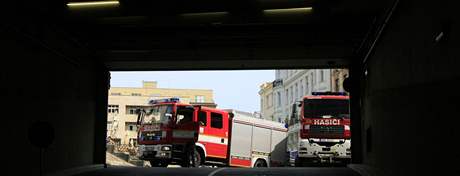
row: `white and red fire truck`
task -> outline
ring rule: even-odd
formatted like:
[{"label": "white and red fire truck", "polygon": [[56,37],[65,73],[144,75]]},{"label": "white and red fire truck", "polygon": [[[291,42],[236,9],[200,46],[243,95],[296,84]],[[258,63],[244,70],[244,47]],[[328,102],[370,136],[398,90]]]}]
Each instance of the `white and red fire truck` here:
[{"label": "white and red fire truck", "polygon": [[[291,120],[295,122],[288,128],[288,151],[290,154],[290,162],[296,166],[305,166],[306,164],[327,162],[330,163],[348,163],[351,159],[351,152],[350,148],[351,144],[350,119],[349,112],[349,98],[346,93],[336,92],[313,92],[311,96],[305,96],[299,104],[293,104]],[[299,112],[296,108],[300,108],[300,114]]]},{"label": "white and red fire truck", "polygon": [[[252,114],[230,109],[224,110],[198,106],[192,106],[180,103],[177,99],[157,100],[152,103],[153,111],[140,116],[139,141],[139,158],[150,161],[153,166],[165,166],[170,163],[179,163],[184,166],[191,165],[188,159],[193,158],[192,166],[209,165],[245,167],[259,167],[280,166],[284,164],[285,158],[287,129],[280,123],[254,118]],[[156,121],[152,123],[148,116],[152,115]]]},{"label": "white and red fire truck", "polygon": [[253,114],[245,112],[230,109],[222,110],[207,108],[201,108],[198,114],[200,125],[199,137],[196,145],[201,157],[205,159],[203,163],[207,163],[212,164],[219,163],[225,166],[248,167],[263,167],[280,166],[285,164],[286,159],[285,151],[287,130],[282,123],[275,122],[262,119],[254,118]]}]

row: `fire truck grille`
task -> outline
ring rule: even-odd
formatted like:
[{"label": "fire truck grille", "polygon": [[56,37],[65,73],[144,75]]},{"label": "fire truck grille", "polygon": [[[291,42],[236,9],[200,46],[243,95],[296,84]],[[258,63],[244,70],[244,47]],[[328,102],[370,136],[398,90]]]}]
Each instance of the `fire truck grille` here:
[{"label": "fire truck grille", "polygon": [[338,136],[343,135],[344,131],[344,126],[326,126],[316,125],[312,125],[311,127],[310,125],[310,130],[309,134],[313,136],[320,136],[324,137],[333,136]]},{"label": "fire truck grille", "polygon": [[156,132],[152,132],[144,133],[144,140],[157,140],[161,138],[162,134],[162,132],[160,131],[154,131]]}]

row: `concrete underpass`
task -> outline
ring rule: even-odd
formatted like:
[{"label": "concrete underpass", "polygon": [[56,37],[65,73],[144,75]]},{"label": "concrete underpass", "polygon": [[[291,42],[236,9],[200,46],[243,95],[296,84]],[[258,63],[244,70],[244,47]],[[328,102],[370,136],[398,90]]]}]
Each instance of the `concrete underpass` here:
[{"label": "concrete underpass", "polygon": [[[456,143],[460,136],[458,129],[459,103],[458,83],[460,79],[459,64],[460,14],[454,1],[392,0],[373,2],[358,0],[326,0],[285,2],[276,0],[220,1],[178,1],[153,2],[142,0],[121,0],[117,6],[83,8],[66,7],[67,1],[43,1],[28,2],[15,1],[2,4],[0,31],[2,99],[4,103],[2,138],[3,150],[2,154],[6,165],[5,175],[26,175],[78,173],[85,175],[158,175],[165,174],[230,175],[234,174],[249,175],[265,174],[282,175],[397,175],[446,174],[459,171],[457,165],[460,153]],[[341,168],[279,168],[255,170],[234,169],[191,169],[163,170],[104,168],[107,112],[107,94],[110,78],[109,71],[120,71],[250,69],[289,69],[306,69],[313,68],[349,68],[351,81],[352,147],[353,165]],[[29,127],[36,121],[49,122],[54,129],[54,140],[46,150],[40,151],[29,139]],[[300,8],[296,10],[280,11],[267,11],[267,9],[281,9]],[[35,132],[40,138],[47,139],[46,133]]]}]

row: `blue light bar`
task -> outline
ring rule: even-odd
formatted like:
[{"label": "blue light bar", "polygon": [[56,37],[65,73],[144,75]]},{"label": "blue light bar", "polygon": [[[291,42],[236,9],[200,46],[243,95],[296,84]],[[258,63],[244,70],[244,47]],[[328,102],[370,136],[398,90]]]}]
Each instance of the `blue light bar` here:
[{"label": "blue light bar", "polygon": [[158,99],[150,100],[149,103],[150,104],[167,103],[170,102],[176,103],[179,102],[179,98],[175,97],[172,98]]},{"label": "blue light bar", "polygon": [[334,95],[341,96],[345,96],[348,94],[345,92],[312,92],[312,95],[318,96],[321,95]]}]

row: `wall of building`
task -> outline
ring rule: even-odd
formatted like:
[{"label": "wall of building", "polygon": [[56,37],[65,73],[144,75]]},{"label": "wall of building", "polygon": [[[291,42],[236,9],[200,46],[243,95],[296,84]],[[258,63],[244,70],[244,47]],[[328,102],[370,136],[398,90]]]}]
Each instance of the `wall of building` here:
[{"label": "wall of building", "polygon": [[147,98],[166,98],[177,97],[181,98],[181,101],[188,102],[196,102],[196,96],[204,96],[204,102],[214,102],[213,97],[213,90],[187,89],[181,89],[159,88],[148,88],[116,87],[110,87],[110,95],[113,96],[133,96],[133,95],[142,97]]},{"label": "wall of building", "polygon": [[[105,160],[105,108],[102,104],[107,101],[107,83],[108,75],[104,68],[96,63],[85,54],[85,50],[69,40],[62,40],[58,31],[52,31],[53,28],[42,28],[43,23],[31,24],[32,28],[25,26],[9,26],[0,28],[1,68],[1,97],[3,103],[2,128],[2,156],[8,167],[3,172],[7,174],[12,173],[16,175],[39,175],[40,167],[40,150],[28,140],[29,128],[33,123],[40,121],[48,123],[54,128],[55,136],[54,141],[43,153],[43,172],[48,173],[64,169],[94,164],[103,164]],[[7,171],[16,167],[23,167],[23,169]],[[41,135],[38,139],[43,140],[48,136]],[[41,38],[50,39],[46,41]]]},{"label": "wall of building", "polygon": [[262,118],[266,119],[267,120],[276,121],[279,119],[275,119],[274,116],[274,109],[275,103],[273,91],[273,83],[271,82],[266,82],[260,86],[260,89],[259,94],[261,102],[260,105],[260,110]]},{"label": "wall of building", "polygon": [[[111,87],[109,91],[108,106],[109,104],[109,110],[111,106],[118,106],[118,110],[115,112],[108,112],[108,121],[107,136],[114,138],[119,139],[121,144],[129,144],[131,140],[137,137],[136,129],[130,129],[130,126],[137,122],[137,115],[130,112],[130,110],[134,110],[139,106],[149,106],[148,101],[153,98],[154,99],[164,98],[179,97],[181,102],[186,103],[193,103],[215,106],[213,98],[213,91],[208,89],[182,89],[160,88],[157,87],[157,82],[149,81],[143,81],[143,87]],[[196,99],[196,96],[203,96],[203,100]],[[203,101],[205,102],[198,102]]]},{"label": "wall of building", "polygon": [[[366,76],[364,82],[362,122],[364,163],[377,169],[387,175],[446,175],[458,172],[458,167],[455,158],[460,157],[460,152],[454,141],[460,138],[458,130],[459,98],[457,85],[460,80],[460,72],[456,71],[460,63],[459,45],[460,41],[460,13],[452,1],[424,1],[401,1],[376,47],[375,51],[369,59]],[[443,36],[438,43],[436,38],[442,32]]]}]

